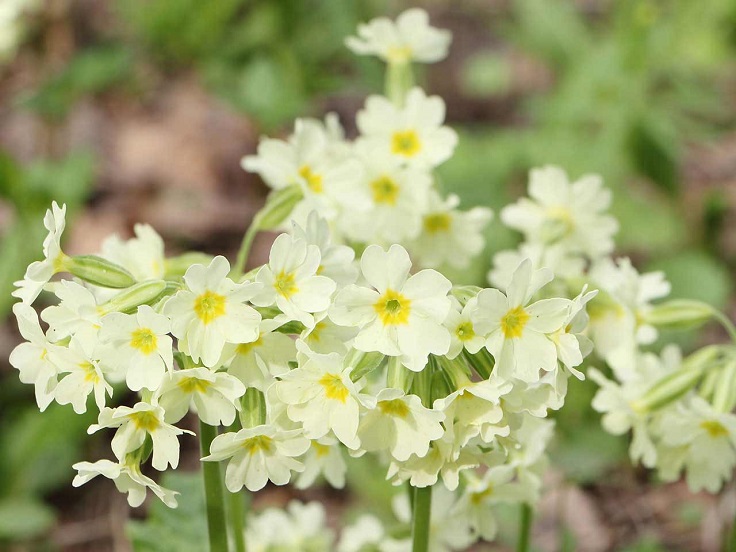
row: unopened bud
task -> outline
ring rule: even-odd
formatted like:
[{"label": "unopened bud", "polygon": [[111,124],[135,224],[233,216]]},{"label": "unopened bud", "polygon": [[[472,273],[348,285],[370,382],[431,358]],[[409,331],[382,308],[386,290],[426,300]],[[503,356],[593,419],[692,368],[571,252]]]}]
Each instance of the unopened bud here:
[{"label": "unopened bud", "polygon": [[301,189],[298,185],[292,185],[287,187],[273,192],[269,195],[265,205],[255,216],[253,223],[259,230],[268,230],[276,228],[282,224],[292,212],[297,203],[303,199],[303,193]]},{"label": "unopened bud", "polygon": [[679,399],[695,387],[703,376],[705,371],[701,368],[695,368],[684,366],[684,367],[664,377],[657,382],[639,399],[633,402],[631,406],[635,410],[639,412],[650,412],[661,408]]},{"label": "unopened bud", "polygon": [[178,256],[165,259],[165,272],[164,277],[167,279],[173,279],[183,277],[189,267],[195,264],[201,264],[207,266],[212,261],[212,256],[199,252],[188,252]]},{"label": "unopened bud", "polygon": [[386,356],[378,352],[365,352],[353,349],[346,355],[345,362],[345,366],[352,368],[350,375],[352,381],[356,382],[380,366]]},{"label": "unopened bud", "polygon": [[73,275],[91,284],[103,287],[112,288],[126,288],[134,285],[136,281],[132,274],[122,267],[101,257],[93,255],[86,255],[66,258],[65,269]]},{"label": "unopened bud", "polygon": [[262,392],[254,387],[250,387],[246,391],[245,395],[240,399],[241,409],[239,413],[239,417],[243,428],[251,428],[265,423],[267,414],[265,398]]},{"label": "unopened bud", "polygon": [[400,357],[387,357],[387,387],[399,389],[403,390],[408,393],[412,385],[415,373],[403,366],[400,360]]},{"label": "unopened bud", "polygon": [[660,328],[685,329],[689,329],[702,325],[713,317],[714,309],[709,305],[702,302],[690,300],[671,300],[658,305],[653,308],[642,316],[644,322]]},{"label": "unopened bud", "polygon": [[479,286],[464,285],[462,286],[453,286],[450,293],[459,301],[462,306],[465,306],[469,300],[476,297],[481,290]]},{"label": "unopened bud", "polygon": [[167,283],[163,280],[148,280],[143,282],[138,283],[119,293],[106,302],[99,306],[100,311],[105,313],[118,312],[127,312],[134,311],[139,305],[150,304],[163,295],[167,288]]},{"label": "unopened bud", "polygon": [[718,374],[719,376],[714,390],[713,399],[713,405],[715,409],[721,412],[731,412],[736,405],[736,360],[731,360]]}]

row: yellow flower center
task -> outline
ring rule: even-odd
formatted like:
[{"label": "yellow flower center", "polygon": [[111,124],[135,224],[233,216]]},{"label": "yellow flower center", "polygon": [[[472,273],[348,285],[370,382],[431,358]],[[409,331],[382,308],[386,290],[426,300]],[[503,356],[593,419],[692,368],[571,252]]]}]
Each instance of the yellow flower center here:
[{"label": "yellow flower center", "polygon": [[447,213],[433,213],[424,217],[423,225],[426,232],[432,234],[449,231],[452,223],[451,216]]},{"label": "yellow flower center", "polygon": [[306,182],[308,188],[313,192],[319,194],[323,192],[323,179],[321,175],[314,173],[308,165],[304,165],[298,170],[299,174]]},{"label": "yellow flower center", "polygon": [[523,330],[530,317],[529,315],[522,307],[518,306],[508,311],[501,320],[501,328],[504,334],[507,339],[522,337]]},{"label": "yellow flower center", "polygon": [[89,362],[84,362],[78,365],[85,373],[84,380],[86,382],[90,382],[96,384],[101,380],[93,364]]},{"label": "yellow flower center", "polygon": [[297,292],[298,292],[298,288],[295,283],[295,277],[293,273],[288,273],[281,271],[276,277],[273,284],[276,291],[285,298],[288,298]]},{"label": "yellow flower center", "polygon": [[202,380],[194,377],[187,377],[179,381],[178,386],[182,392],[189,394],[196,393],[205,393],[212,384],[212,382],[206,380]]},{"label": "yellow flower center", "polygon": [[239,355],[244,355],[250,352],[254,348],[263,344],[262,335],[259,335],[259,337],[256,341],[249,343],[242,343],[237,345],[235,352]]},{"label": "yellow flower center", "polygon": [[407,157],[414,157],[421,149],[421,144],[417,133],[413,130],[409,129],[404,131],[398,131],[393,134],[391,144],[391,149],[394,154],[401,155]]},{"label": "yellow flower center", "polygon": [[319,321],[321,322],[316,323],[313,329],[307,337],[307,341],[315,342],[319,342],[321,339],[321,332],[325,329],[327,325],[324,321]]},{"label": "yellow flower center", "polygon": [[412,49],[408,46],[404,45],[402,46],[394,46],[390,47],[387,51],[387,57],[389,61],[394,63],[401,62],[405,62],[409,61],[412,57]]},{"label": "yellow flower center", "polygon": [[461,324],[457,327],[455,332],[457,337],[460,341],[467,341],[475,337],[475,334],[472,322],[468,321]]},{"label": "yellow flower center", "polygon": [[712,438],[727,437],[729,433],[727,429],[719,422],[714,420],[708,420],[706,421],[702,421],[700,425]]},{"label": "yellow flower center", "polygon": [[267,453],[271,451],[273,439],[269,437],[264,435],[258,435],[245,440],[242,444],[242,447],[247,450],[250,455],[252,455],[261,450]]},{"label": "yellow flower center", "polygon": [[396,291],[389,289],[382,295],[374,305],[374,309],[384,325],[400,325],[407,324],[411,309],[411,300]]},{"label": "yellow flower center", "polygon": [[405,402],[398,398],[393,400],[379,401],[378,406],[383,414],[404,418],[409,414],[409,409]]},{"label": "yellow flower center", "polygon": [[488,488],[482,491],[473,493],[471,495],[471,500],[474,505],[478,505],[482,503],[488,497],[492,495],[494,491],[493,486],[489,485]]},{"label": "yellow flower center", "polygon": [[196,298],[194,304],[194,311],[198,318],[207,326],[216,319],[225,314],[225,304],[226,300],[225,296],[207,290]]},{"label": "yellow flower center", "polygon": [[373,181],[370,184],[374,201],[379,204],[384,204],[392,206],[396,204],[399,194],[400,188],[392,179],[386,176],[383,176]]},{"label": "yellow flower center", "polygon": [[340,376],[336,374],[327,373],[320,378],[319,384],[322,385],[325,391],[325,396],[329,399],[340,401],[344,404],[349,394],[348,388],[344,385]]},{"label": "yellow flower center", "polygon": [[318,457],[322,457],[326,456],[329,452],[329,446],[321,444],[316,441],[312,441],[312,446],[314,449],[317,456]]},{"label": "yellow flower center", "polygon": [[142,429],[149,433],[157,429],[160,425],[160,421],[152,411],[143,411],[141,412],[135,412],[129,415],[129,417],[137,429]]},{"label": "yellow flower center", "polygon": [[140,351],[145,355],[149,355],[157,350],[157,337],[150,328],[139,328],[132,332],[130,346]]},{"label": "yellow flower center", "polygon": [[548,219],[545,223],[543,232],[547,240],[551,242],[561,239],[573,233],[575,229],[575,222],[571,212],[566,207],[560,206],[554,206],[547,209],[547,215]]}]

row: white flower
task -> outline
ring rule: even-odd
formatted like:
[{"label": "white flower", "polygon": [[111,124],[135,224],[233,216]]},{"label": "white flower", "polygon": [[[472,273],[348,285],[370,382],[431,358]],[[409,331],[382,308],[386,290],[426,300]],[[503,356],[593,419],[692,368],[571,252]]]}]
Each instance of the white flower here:
[{"label": "white flower", "polygon": [[275,139],[261,139],[258,148],[258,155],[244,157],[241,164],[246,171],[258,173],[270,188],[279,190],[296,184],[301,188],[304,198],[296,208],[290,219],[295,219],[301,223],[305,221],[310,211],[315,210],[328,219],[333,220],[340,205],[359,209],[361,205],[361,197],[355,193],[353,184],[360,176],[362,169],[360,163],[340,150],[335,151],[333,141],[324,125],[317,121],[309,119],[297,119],[294,132],[287,142]]},{"label": "white flower", "polygon": [[296,239],[286,234],[282,234],[277,237],[272,246],[269,257],[269,263],[260,268],[256,276],[256,282],[262,284],[262,290],[251,300],[255,304],[263,307],[275,304],[289,320],[298,320],[308,327],[314,326],[314,313],[323,311],[330,307],[331,297],[336,288],[335,282],[324,276],[317,275],[321,260],[319,248],[300,239]]},{"label": "white flower", "polygon": [[358,55],[376,55],[386,62],[397,63],[402,63],[414,61],[424,63],[433,63],[446,58],[452,34],[446,30],[441,30],[430,26],[427,12],[418,8],[413,8],[400,13],[395,22],[385,17],[376,18],[365,24],[359,24],[358,29],[358,37],[348,37],[345,42],[348,48]]},{"label": "white flower", "polygon": [[225,343],[246,343],[256,341],[259,335],[260,314],[251,307],[245,304],[261,287],[252,283],[238,284],[226,277],[231,267],[224,257],[216,256],[207,267],[200,264],[193,264],[186,272],[184,279],[187,289],[181,290],[166,302],[163,312],[171,318],[173,335],[179,339],[178,344],[180,350],[191,357],[196,362],[201,361],[206,367],[215,367],[221,355]]},{"label": "white flower", "polygon": [[130,272],[137,281],[144,281],[150,279],[163,279],[165,272],[165,263],[164,242],[160,235],[148,224],[136,224],[133,229],[136,237],[124,241],[118,235],[113,235],[105,239],[102,244],[102,256],[107,259],[121,266]]},{"label": "white flower", "polygon": [[315,316],[315,322],[314,327],[305,329],[299,336],[299,340],[308,346],[309,349],[317,353],[327,354],[334,352],[344,355],[347,353],[354,337],[358,334],[358,329],[353,327],[348,327],[337,325],[328,317],[327,313],[322,313]]},{"label": "white flower", "polygon": [[60,243],[65,224],[66,205],[59,207],[57,203],[53,201],[51,209],[47,210],[44,219],[44,226],[49,232],[43,243],[44,260],[34,262],[28,266],[23,280],[13,282],[17,289],[12,292],[13,296],[21,299],[23,303],[29,304],[33,303],[53,275],[63,269],[62,265],[64,258]]},{"label": "white flower", "polygon": [[571,301],[560,298],[542,300],[530,305],[531,298],[542,286],[552,280],[552,273],[543,269],[532,273],[531,261],[526,260],[517,268],[506,295],[495,289],[490,288],[481,290],[477,297],[477,307],[472,316],[477,332],[487,335],[486,347],[496,360],[495,372],[504,379],[517,378],[527,382],[538,381],[540,369],[548,372],[557,368],[557,354],[554,342],[548,337],[560,329],[568,314]]},{"label": "white flower", "polygon": [[228,426],[235,420],[236,412],[240,407],[238,399],[245,394],[246,388],[240,380],[223,372],[214,372],[205,368],[192,368],[171,373],[164,379],[163,384],[157,394],[159,405],[165,410],[165,420],[169,423],[175,423],[182,419],[191,408],[205,424],[215,426],[221,425]]},{"label": "white flower", "polygon": [[452,297],[453,308],[449,311],[443,325],[449,330],[451,338],[450,348],[446,356],[450,359],[454,359],[465,349],[472,354],[477,353],[485,344],[485,337],[476,333],[471,316],[477,305],[477,299],[474,297],[467,301],[466,305],[462,307],[456,298]]},{"label": "white flower", "polygon": [[665,297],[669,294],[671,287],[662,271],[640,274],[632,265],[629,258],[621,258],[614,261],[607,258],[599,261],[590,269],[590,281],[603,292],[597,301],[591,304],[591,316],[590,325],[597,354],[603,357],[614,370],[618,379],[623,380],[632,376],[630,370],[635,365],[638,346],[650,344],[656,340],[658,334],[656,328],[641,321],[652,307],[652,301]]},{"label": "white flower", "polygon": [[357,142],[363,151],[370,152],[375,150],[381,155],[392,155],[397,159],[413,167],[427,169],[436,167],[451,157],[458,140],[457,135],[451,128],[442,125],[445,118],[445,104],[439,96],[428,97],[420,88],[413,88],[407,94],[404,108],[399,108],[388,99],[382,96],[371,96],[366,100],[365,108],[358,113],[356,120],[361,136]]},{"label": "white flower", "polygon": [[365,279],[371,287],[348,286],[339,292],[330,313],[330,318],[339,325],[361,327],[354,341],[354,348],[366,352],[377,351],[386,355],[401,357],[402,364],[414,371],[421,371],[425,366],[430,353],[441,355],[448,353],[450,342],[449,332],[442,324],[452,306],[448,294],[452,284],[444,276],[433,270],[423,270],[409,277],[411,262],[405,248],[393,244],[387,253],[380,246],[370,245],[364,252],[361,259],[361,270]]},{"label": "white flower", "polygon": [[553,272],[556,278],[566,280],[582,278],[587,261],[582,257],[571,254],[559,244],[548,245],[539,243],[522,243],[517,250],[506,250],[496,253],[493,257],[493,267],[487,274],[489,283],[502,291],[506,290],[515,271],[524,259],[530,259],[533,269],[547,268]]},{"label": "white flower", "polygon": [[324,437],[318,440],[313,440],[310,447],[302,459],[305,467],[304,471],[300,473],[294,485],[299,489],[306,489],[313,485],[318,475],[323,474],[328,483],[334,488],[342,489],[345,485],[345,477],[347,466],[343,457],[342,449],[337,440],[332,437]]},{"label": "white flower", "polygon": [[131,507],[137,507],[142,504],[146,496],[147,489],[149,489],[170,508],[177,508],[176,496],[180,493],[161,487],[148,477],[143,475],[138,464],[130,463],[115,463],[109,460],[100,460],[94,463],[86,462],[78,462],[72,466],[78,473],[71,484],[75,487],[79,487],[97,476],[102,475],[107,478],[113,480],[119,491],[128,493],[128,502]]},{"label": "white flower", "polygon": [[296,239],[304,240],[307,244],[317,246],[320,252],[320,264],[317,270],[317,274],[328,277],[341,287],[355,282],[358,275],[358,266],[354,263],[355,255],[354,250],[346,245],[332,244],[329,227],[325,219],[320,217],[316,211],[312,211],[307,218],[304,228],[292,221],[293,225],[292,233]]},{"label": "white flower", "polygon": [[27,340],[14,348],[9,357],[10,364],[19,371],[19,378],[22,383],[34,385],[36,401],[40,410],[44,411],[54,399],[54,392],[57,382],[58,367],[55,360],[59,355],[63,354],[64,348],[51,343],[44,334],[39,324],[37,315],[34,309],[25,303],[18,303],[13,306],[13,311],[16,317],[19,330],[23,338]]},{"label": "white flower", "polygon": [[396,460],[405,461],[413,454],[419,457],[425,456],[429,449],[429,442],[442,437],[444,430],[441,424],[445,417],[442,412],[425,408],[417,395],[406,395],[399,389],[387,388],[381,390],[376,397],[376,407],[365,414],[360,423],[358,433],[361,443],[361,448],[367,451],[388,451]]},{"label": "white flower", "polygon": [[392,539],[387,536],[383,526],[379,519],[369,514],[363,514],[353,523],[345,527],[342,531],[341,537],[337,547],[337,552],[361,552],[365,550],[375,550],[378,552],[410,552],[411,548],[411,541],[408,539],[398,540]]},{"label": "white flower", "polygon": [[580,380],[584,380],[584,374],[575,368],[583,363],[583,359],[593,350],[593,343],[582,333],[587,327],[589,318],[585,309],[588,302],[592,300],[597,294],[598,290],[587,292],[587,284],[577,297],[573,298],[568,314],[561,328],[550,337],[555,344],[560,361],[570,373]]},{"label": "white flower", "polygon": [[287,414],[292,420],[303,424],[305,436],[311,439],[319,439],[332,431],[337,438],[350,449],[356,450],[361,444],[357,437],[361,406],[372,407],[372,403],[366,401],[371,397],[361,397],[357,386],[350,378],[351,367],[344,367],[341,356],[336,353],[325,355],[313,353],[307,349],[303,349],[306,360],[297,368],[281,376],[281,381],[276,383],[276,391],[281,401],[288,405]]},{"label": "white flower", "polygon": [[262,489],[269,480],[277,485],[285,485],[290,481],[292,471],[301,472],[305,466],[294,458],[306,453],[311,441],[303,437],[301,430],[281,431],[270,425],[261,425],[253,428],[242,429],[236,433],[225,433],[218,436],[212,442],[209,455],[203,458],[202,461],[219,461],[230,458],[226,470],[225,481],[227,489],[235,494],[244,486],[252,492]]},{"label": "white flower", "polygon": [[695,396],[678,406],[663,413],[659,427],[663,444],[668,447],[684,449],[682,459],[685,467],[688,486],[693,493],[703,489],[715,494],[732,478],[734,466],[736,466],[736,415],[717,411],[708,403],[700,397]]},{"label": "white flower", "polygon": [[150,306],[142,305],[138,309],[136,314],[111,313],[102,318],[102,326],[98,335],[100,342],[111,345],[102,349],[105,361],[121,370],[125,373],[127,386],[133,391],[139,391],[144,388],[151,390],[158,389],[167,370],[173,370],[172,338],[167,334],[170,330],[170,321],[166,316],[156,313]]},{"label": "white flower", "polygon": [[101,324],[102,313],[92,292],[87,288],[72,280],[62,280],[55,288],[55,294],[60,300],[59,304],[48,307],[41,312],[41,319],[49,324],[48,336],[55,341],[71,336],[75,336],[84,341],[93,342],[97,341],[97,334]]},{"label": "white flower", "polygon": [[236,377],[248,387],[254,387],[263,392],[274,380],[274,376],[279,376],[289,371],[288,362],[294,359],[296,354],[295,342],[287,335],[275,331],[281,324],[273,319],[266,319],[261,322],[259,338],[253,342],[236,344],[226,344],[219,364],[226,366],[229,374]]},{"label": "white flower", "polygon": [[596,259],[613,251],[614,245],[612,237],[618,229],[618,224],[612,216],[604,214],[611,204],[611,191],[604,188],[600,175],[586,175],[571,184],[562,169],[553,165],[530,171],[529,195],[532,199],[522,198],[517,203],[502,209],[501,218],[506,225],[523,232],[527,241],[546,244],[559,243],[569,252],[586,254],[590,259]]},{"label": "white flower", "polygon": [[529,486],[515,480],[515,469],[510,465],[492,466],[481,478],[469,477],[467,485],[462,495],[452,510],[453,514],[469,521],[471,528],[482,540],[491,541],[496,537],[497,527],[493,509],[494,505],[500,503],[518,504],[523,502],[530,503],[535,499],[533,489]]},{"label": "white flower", "polygon": [[58,367],[60,375],[66,374],[60,380],[54,391],[54,398],[60,404],[71,404],[77,415],[86,412],[88,395],[93,392],[98,409],[103,409],[106,401],[106,394],[112,396],[113,389],[106,379],[99,362],[95,357],[94,352],[95,342],[85,341],[74,336],[69,343],[69,347],[60,352],[55,361]]},{"label": "white flower", "polygon": [[192,433],[166,423],[164,419],[164,410],[159,406],[143,402],[139,402],[132,407],[121,406],[116,408],[105,408],[99,413],[98,423],[90,426],[87,432],[91,434],[103,428],[118,428],[112,440],[112,449],[118,459],[122,461],[125,455],[138,449],[142,446],[147,435],[150,435],[153,445],[152,465],[156,469],[163,472],[170,464],[172,468],[178,467],[179,457],[179,443],[177,437],[183,433]]},{"label": "white flower", "polygon": [[460,200],[456,195],[451,194],[444,201],[435,191],[429,194],[429,206],[422,219],[422,230],[417,239],[410,243],[408,247],[418,259],[418,265],[435,268],[446,264],[458,268],[466,268],[472,259],[482,251],[485,244],[483,230],[492,218],[492,211],[484,207],[475,207],[466,212],[456,209]]},{"label": "white flower", "polygon": [[334,537],[332,533],[326,526],[326,517],[324,508],[320,502],[301,503],[292,499],[285,509],[281,508],[269,508],[259,513],[247,516],[246,542],[248,551],[263,552],[299,552],[304,551],[319,552],[331,550]]},{"label": "white flower", "polygon": [[427,210],[429,193],[432,183],[431,174],[427,171],[403,166],[402,161],[394,156],[376,151],[362,151],[366,148],[358,148],[365,168],[365,175],[359,182],[360,187],[366,192],[367,200],[365,210],[345,210],[338,222],[338,228],[355,242],[383,244],[402,243],[417,237],[422,227],[422,215]]}]

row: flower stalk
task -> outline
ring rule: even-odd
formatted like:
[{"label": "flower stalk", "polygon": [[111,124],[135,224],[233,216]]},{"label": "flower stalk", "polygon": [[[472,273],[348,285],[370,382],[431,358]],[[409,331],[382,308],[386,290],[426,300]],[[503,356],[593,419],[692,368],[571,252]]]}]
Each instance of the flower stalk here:
[{"label": "flower stalk", "polygon": [[[202,465],[205,489],[205,494],[210,552],[228,552],[226,516],[220,468],[220,464],[216,462],[203,462]],[[217,428],[204,423],[200,419],[200,448],[202,456],[208,455],[210,451],[210,446],[217,434]]]}]

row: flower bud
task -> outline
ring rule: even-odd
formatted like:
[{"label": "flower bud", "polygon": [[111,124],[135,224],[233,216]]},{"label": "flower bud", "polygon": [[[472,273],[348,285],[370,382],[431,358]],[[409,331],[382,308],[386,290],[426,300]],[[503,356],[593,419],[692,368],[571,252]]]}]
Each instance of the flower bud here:
[{"label": "flower bud", "polygon": [[163,280],[147,280],[142,282],[138,283],[119,293],[106,302],[99,306],[100,311],[105,313],[118,312],[130,312],[135,310],[139,305],[149,304],[153,302],[167,290],[167,283]]},{"label": "flower bud", "polygon": [[689,329],[702,325],[713,317],[713,308],[709,305],[702,302],[691,300],[671,300],[658,305],[654,307],[643,315],[643,322],[660,328]]},{"label": "flower bud", "polygon": [[392,388],[401,389],[408,393],[412,385],[414,373],[402,365],[400,357],[387,357],[388,364],[387,367],[387,387]]},{"label": "flower bud", "polygon": [[352,368],[350,375],[352,381],[356,382],[380,366],[385,357],[382,353],[376,352],[364,352],[352,348],[345,358],[345,365]]},{"label": "flower bud", "polygon": [[249,387],[246,391],[245,395],[240,399],[241,409],[239,413],[240,422],[243,428],[251,428],[265,423],[267,414],[265,397],[261,391],[253,387]]},{"label": "flower bud", "polygon": [[260,230],[268,230],[276,228],[283,223],[292,212],[297,203],[303,198],[303,193],[301,189],[298,185],[293,185],[273,192],[269,195],[265,205],[256,215],[253,221],[253,225]]},{"label": "flower bud", "polygon": [[202,264],[206,266],[211,262],[213,256],[198,252],[188,252],[175,257],[165,259],[165,271],[164,278],[169,279],[182,278],[189,267],[195,264]]},{"label": "flower bud", "polygon": [[468,364],[484,379],[489,379],[490,376],[495,366],[495,360],[491,354],[484,348],[483,348],[474,354],[469,353],[467,350],[463,349],[462,354]]},{"label": "flower bud", "polygon": [[705,371],[701,368],[696,368],[686,366],[664,377],[657,382],[640,398],[630,404],[634,410],[640,412],[650,412],[661,408],[677,400],[694,388],[703,376]]},{"label": "flower bud", "polygon": [[458,300],[463,307],[466,305],[469,300],[477,296],[481,289],[480,287],[476,286],[466,285],[461,286],[453,286],[450,293]]},{"label": "flower bud", "polygon": [[718,377],[713,396],[713,405],[716,410],[723,412],[731,412],[736,406],[736,360],[730,360],[723,369],[718,372]]},{"label": "flower bud", "polygon": [[81,256],[70,257],[65,260],[64,268],[73,275],[91,284],[103,287],[112,288],[126,288],[135,284],[136,280],[126,269],[101,257],[93,255],[85,255]]}]

